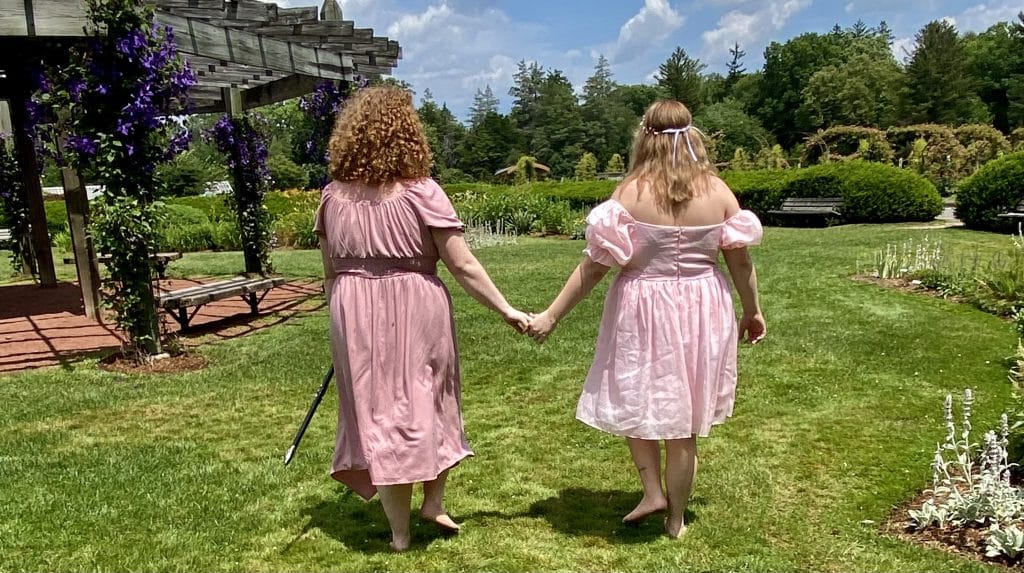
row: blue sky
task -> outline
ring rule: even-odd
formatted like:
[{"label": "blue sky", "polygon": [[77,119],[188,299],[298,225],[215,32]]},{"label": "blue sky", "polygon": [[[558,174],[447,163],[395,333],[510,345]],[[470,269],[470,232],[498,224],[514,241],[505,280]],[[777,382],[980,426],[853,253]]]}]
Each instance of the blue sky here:
[{"label": "blue sky", "polygon": [[[578,88],[592,72],[598,56],[603,53],[611,62],[615,79],[622,83],[650,82],[658,67],[678,45],[708,65],[708,71],[724,71],[729,48],[737,41],[747,54],[743,61],[749,71],[762,66],[764,48],[772,41],[783,41],[804,32],[827,32],[836,22],[845,27],[860,19],[872,26],[885,19],[896,35],[893,50],[901,60],[913,44],[913,35],[928,21],[947,18],[961,31],[981,31],[998,21],[1012,20],[1024,7],[1024,0],[963,1],[945,0],[429,0],[340,0],[345,19],[402,43],[403,57],[393,75],[412,84],[418,95],[429,89],[438,101],[444,101],[463,119],[477,89],[489,84],[501,100],[503,110],[510,106],[508,91],[518,60],[534,61],[547,68],[561,69]],[[277,0],[281,6],[313,6],[322,3],[317,0]]]}]

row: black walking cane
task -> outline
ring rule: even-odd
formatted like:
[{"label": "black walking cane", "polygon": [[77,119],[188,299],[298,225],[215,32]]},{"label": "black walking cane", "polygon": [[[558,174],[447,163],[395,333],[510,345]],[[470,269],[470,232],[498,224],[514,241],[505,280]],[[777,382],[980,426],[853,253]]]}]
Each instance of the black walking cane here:
[{"label": "black walking cane", "polygon": [[284,464],[287,466],[294,456],[300,442],[312,419],[328,388],[335,371],[333,363],[325,376],[302,423],[299,428],[291,446],[289,447],[284,456]]}]

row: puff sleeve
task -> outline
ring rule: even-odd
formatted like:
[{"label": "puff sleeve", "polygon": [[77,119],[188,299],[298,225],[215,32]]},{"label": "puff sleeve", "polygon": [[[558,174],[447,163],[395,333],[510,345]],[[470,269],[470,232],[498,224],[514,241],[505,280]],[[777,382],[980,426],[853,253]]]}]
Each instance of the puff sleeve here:
[{"label": "puff sleeve", "polygon": [[587,224],[586,237],[587,245],[583,253],[595,262],[607,266],[623,266],[630,261],[634,253],[632,234],[635,224],[632,218],[626,210],[616,202],[608,201],[597,206],[588,215],[586,219]]},{"label": "puff sleeve", "polygon": [[748,210],[740,210],[724,222],[720,243],[720,249],[733,249],[760,244],[763,234],[763,229],[761,223],[755,214]]},{"label": "puff sleeve", "polygon": [[432,179],[426,179],[417,183],[411,189],[415,195],[413,203],[418,215],[425,226],[431,228],[464,230],[464,224],[459,218],[451,201],[442,188]]},{"label": "puff sleeve", "polygon": [[331,194],[330,185],[328,185],[322,190],[320,202],[315,214],[313,232],[320,236],[326,236],[325,213],[326,205]]}]

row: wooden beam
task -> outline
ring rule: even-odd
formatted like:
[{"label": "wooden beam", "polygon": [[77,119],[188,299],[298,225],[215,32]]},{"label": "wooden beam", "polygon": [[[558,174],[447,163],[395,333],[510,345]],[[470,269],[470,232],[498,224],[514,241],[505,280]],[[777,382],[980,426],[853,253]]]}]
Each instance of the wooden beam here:
[{"label": "wooden beam", "polygon": [[89,203],[86,190],[75,170],[66,166],[61,171],[65,200],[77,274],[82,294],[85,311],[88,317],[103,321],[99,311],[100,297],[100,278],[95,251],[89,230]]},{"label": "wooden beam", "polygon": [[224,88],[222,91],[222,98],[226,113],[232,116],[239,116],[243,111],[241,90],[237,88]]},{"label": "wooden beam", "polygon": [[46,224],[46,218],[38,163],[34,143],[26,131],[28,122],[25,104],[28,97],[26,93],[21,98],[11,101],[11,113],[18,164],[22,174],[24,187],[27,196],[33,249],[35,254],[41,284],[45,286],[56,285],[57,281],[51,247],[51,243]]},{"label": "wooden beam", "polygon": [[242,91],[243,108],[247,110],[301,96],[312,92],[318,84],[325,80],[303,75],[292,75],[284,78]]}]

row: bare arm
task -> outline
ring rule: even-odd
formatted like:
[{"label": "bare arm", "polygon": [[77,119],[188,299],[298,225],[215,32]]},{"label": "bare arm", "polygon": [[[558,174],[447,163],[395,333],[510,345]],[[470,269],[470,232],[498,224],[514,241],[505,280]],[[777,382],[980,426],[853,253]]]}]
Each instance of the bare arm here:
[{"label": "bare arm", "polygon": [[763,339],[766,334],[766,328],[759,304],[756,270],[747,248],[742,246],[741,248],[723,250],[723,256],[735,287],[740,297],[743,313],[740,323],[740,338],[746,333],[749,341],[755,343]]},{"label": "bare arm", "polygon": [[493,283],[483,267],[469,248],[461,231],[450,229],[432,229],[432,236],[442,260],[460,286],[471,296],[486,307],[499,313],[507,323],[520,332],[524,331],[529,321],[529,315],[519,311],[511,306]]},{"label": "bare arm", "polygon": [[589,258],[584,258],[570,276],[559,294],[548,309],[534,317],[529,326],[527,332],[539,342],[543,342],[560,320],[572,310],[582,299],[586,297],[608,272],[610,268],[595,262]]}]

